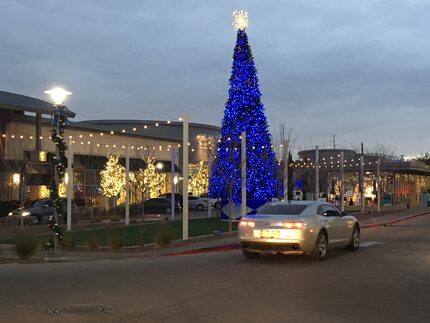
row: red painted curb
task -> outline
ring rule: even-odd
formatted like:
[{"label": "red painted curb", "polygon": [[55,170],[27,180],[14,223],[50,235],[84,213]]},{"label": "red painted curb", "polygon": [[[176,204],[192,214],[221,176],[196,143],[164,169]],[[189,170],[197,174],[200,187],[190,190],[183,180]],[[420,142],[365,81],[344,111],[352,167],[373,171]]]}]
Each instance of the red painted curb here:
[{"label": "red painted curb", "polygon": [[240,248],[239,244],[232,244],[228,245],[225,245],[221,246],[204,248],[189,250],[181,251],[167,254],[166,256],[177,256],[193,254],[207,253],[216,252],[220,252],[232,250]]},{"label": "red painted curb", "polygon": [[421,213],[404,217],[405,218],[400,218],[393,220],[385,222],[371,224],[363,225],[359,226],[363,229],[371,228],[376,227],[391,225],[398,222],[404,221],[418,217],[424,215],[429,214],[429,212],[423,212],[425,213]]}]

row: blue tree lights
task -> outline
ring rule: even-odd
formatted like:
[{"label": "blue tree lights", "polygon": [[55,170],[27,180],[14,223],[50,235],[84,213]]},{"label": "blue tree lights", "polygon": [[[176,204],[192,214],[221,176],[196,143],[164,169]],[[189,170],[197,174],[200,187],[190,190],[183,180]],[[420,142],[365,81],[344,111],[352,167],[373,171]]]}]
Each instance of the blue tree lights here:
[{"label": "blue tree lights", "polygon": [[269,133],[263,105],[260,99],[261,95],[258,82],[257,74],[244,26],[244,28],[237,28],[237,40],[233,56],[232,73],[229,81],[230,87],[221,128],[221,138],[218,143],[217,152],[210,178],[209,187],[210,196],[225,199],[232,198],[234,202],[240,202],[241,198],[240,159],[241,152],[240,137],[242,131],[246,131],[247,181],[246,189],[248,199],[267,199],[276,196],[276,170],[277,166],[271,144],[271,137]]}]

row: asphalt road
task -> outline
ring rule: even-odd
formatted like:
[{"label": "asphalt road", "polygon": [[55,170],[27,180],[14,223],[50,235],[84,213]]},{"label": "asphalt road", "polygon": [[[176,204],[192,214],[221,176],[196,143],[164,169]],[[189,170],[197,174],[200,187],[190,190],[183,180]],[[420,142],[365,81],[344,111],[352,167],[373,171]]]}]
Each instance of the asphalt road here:
[{"label": "asphalt road", "polygon": [[[256,260],[245,260],[239,250],[215,253],[73,263],[19,265],[13,264],[0,266],[0,322],[203,322],[430,322],[430,216],[423,216],[388,227],[382,227],[362,230],[362,246],[358,252],[348,252],[341,249],[331,251],[326,262],[313,262],[301,257],[266,256]],[[50,314],[51,309],[80,304],[99,305],[108,309],[108,313],[61,316]]]}]

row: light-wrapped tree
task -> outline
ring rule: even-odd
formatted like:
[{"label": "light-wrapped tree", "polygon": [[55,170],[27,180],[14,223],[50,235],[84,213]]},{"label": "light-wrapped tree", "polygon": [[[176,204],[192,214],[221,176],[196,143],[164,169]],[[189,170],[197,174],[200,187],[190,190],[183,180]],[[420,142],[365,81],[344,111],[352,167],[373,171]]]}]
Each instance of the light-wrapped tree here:
[{"label": "light-wrapped tree", "polygon": [[101,181],[100,186],[102,194],[110,198],[114,198],[114,205],[116,205],[116,198],[125,188],[126,183],[125,178],[125,169],[119,162],[119,156],[113,154],[109,155],[109,156],[104,168],[100,173],[101,177]]},{"label": "light-wrapped tree", "polygon": [[166,175],[158,173],[155,164],[155,159],[152,157],[147,157],[147,167],[144,169],[140,169],[135,175],[135,180],[134,182],[138,189],[142,194],[142,200],[152,197],[156,197],[161,193],[164,188],[166,179]]},{"label": "light-wrapped tree", "polygon": [[192,193],[194,195],[199,195],[205,192],[207,192],[208,188],[209,173],[208,168],[208,164],[203,161],[201,161],[195,165],[194,172],[190,177],[189,182],[189,189]]}]

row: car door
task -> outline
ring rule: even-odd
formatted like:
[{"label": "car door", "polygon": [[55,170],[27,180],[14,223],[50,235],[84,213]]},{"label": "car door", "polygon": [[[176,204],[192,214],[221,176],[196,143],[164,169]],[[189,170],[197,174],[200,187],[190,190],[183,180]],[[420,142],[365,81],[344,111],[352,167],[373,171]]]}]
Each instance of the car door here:
[{"label": "car door", "polygon": [[150,200],[147,200],[144,204],[144,213],[150,213],[154,212],[154,208],[155,206],[156,200],[152,200],[154,199]]},{"label": "car door", "polygon": [[331,205],[327,204],[326,206],[326,210],[325,212],[331,216],[331,221],[333,236],[334,243],[338,244],[344,243],[347,238],[346,234],[348,225],[347,220],[341,216],[341,212]]},{"label": "car door", "polygon": [[53,204],[51,200],[46,200],[43,204],[41,212],[42,218],[46,216],[50,216],[54,214],[54,208]]},{"label": "car door", "polygon": [[317,212],[320,218],[320,222],[321,222],[323,227],[326,229],[328,237],[328,241],[330,245],[331,244],[336,243],[337,238],[336,237],[336,232],[334,223],[335,219],[334,213],[330,212],[329,204],[323,204],[318,207]]}]

